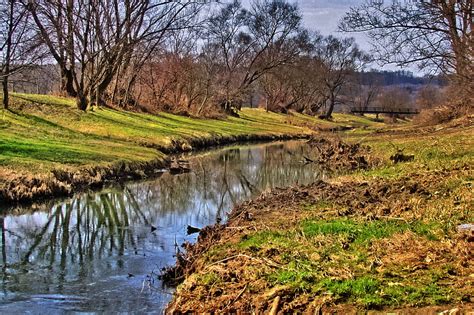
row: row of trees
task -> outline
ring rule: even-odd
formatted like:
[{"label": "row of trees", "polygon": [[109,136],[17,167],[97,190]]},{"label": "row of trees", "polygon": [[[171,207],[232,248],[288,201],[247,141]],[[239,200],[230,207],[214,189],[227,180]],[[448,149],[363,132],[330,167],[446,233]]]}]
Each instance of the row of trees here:
[{"label": "row of trees", "polygon": [[57,64],[61,77],[60,90],[62,94],[77,98],[78,109],[85,110],[88,105],[105,103],[108,97],[114,101],[127,96],[126,91],[132,87],[137,75],[137,70],[141,68],[150,54],[154,53],[169,31],[189,27],[190,22],[203,4],[187,1],[175,1],[107,0],[103,1],[87,0],[9,0],[1,2],[0,12],[2,23],[2,74],[4,90],[4,106],[8,108],[8,79],[18,67],[30,67],[38,64],[40,60],[44,62]]},{"label": "row of trees", "polygon": [[310,33],[301,27],[301,16],[296,6],[283,1],[267,1],[257,2],[248,10],[236,1],[219,10],[204,23],[203,27],[191,32],[187,30],[174,33],[167,44],[165,53],[156,55],[154,59],[149,60],[140,78],[137,97],[141,104],[160,106],[167,110],[177,108],[198,114],[217,108],[229,113],[256,98],[269,110],[285,111],[290,108],[310,113],[314,113],[327,104],[325,115],[329,117],[338,101],[342,88],[357,69],[361,68],[368,59],[357,47],[353,39],[339,39],[332,36],[324,37],[314,33]]},{"label": "row of trees", "polygon": [[[22,70],[42,63],[58,65],[60,81],[60,93],[77,99],[77,107],[83,111],[92,105],[111,105],[125,107],[145,106],[149,109],[180,111],[201,115],[217,110],[232,114],[243,105],[254,100],[269,110],[286,111],[290,109],[313,114],[321,110],[329,118],[336,105],[344,103],[360,106],[373,101],[375,94],[372,82],[357,75],[371,59],[358,49],[353,39],[344,39],[312,33],[303,28],[301,13],[296,5],[283,0],[253,0],[247,9],[237,0],[226,4],[186,1],[98,0],[0,0],[0,32],[2,49],[1,74],[3,81],[4,106],[8,108],[8,78]],[[423,68],[439,70],[448,74],[465,89],[464,95],[472,95],[472,35],[472,1],[449,1],[414,2],[407,6],[369,1],[347,13],[340,26],[343,31],[367,31],[374,40],[376,60],[403,65],[415,62]]]}]

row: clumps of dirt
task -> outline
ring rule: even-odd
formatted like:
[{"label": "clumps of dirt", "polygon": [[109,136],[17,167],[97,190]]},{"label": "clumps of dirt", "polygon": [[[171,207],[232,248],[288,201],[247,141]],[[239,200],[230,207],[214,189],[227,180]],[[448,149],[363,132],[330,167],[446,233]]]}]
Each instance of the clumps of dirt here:
[{"label": "clumps of dirt", "polygon": [[[238,244],[256,233],[278,233],[288,231],[298,231],[299,224],[306,219],[318,217],[323,220],[329,220],[346,217],[367,222],[382,220],[405,223],[423,219],[423,208],[442,191],[438,179],[449,175],[439,172],[426,175],[416,175],[396,180],[375,180],[368,182],[351,181],[335,183],[320,181],[306,186],[266,191],[257,198],[234,207],[226,224],[207,227],[201,231],[196,244],[183,244],[184,251],[179,253],[176,266],[165,270],[161,279],[175,284],[186,280],[178,289],[174,299],[167,309],[169,313],[185,313],[189,312],[206,313],[266,313],[275,308],[281,313],[334,311],[344,313],[357,311],[360,306],[345,304],[341,307],[337,299],[325,294],[308,294],[293,287],[271,284],[266,276],[278,270],[288,270],[288,275],[293,274],[278,245],[266,245],[261,248],[242,249]],[[472,275],[473,269],[469,259],[472,255],[472,243],[461,237],[439,241],[427,239],[408,231],[394,238],[376,240],[369,247],[371,255],[359,271],[373,268],[379,275],[384,273],[383,267],[396,265],[408,267],[400,277],[410,280],[410,275],[429,274],[430,270],[441,270],[443,265],[453,265],[454,275],[447,275],[463,295],[469,296],[462,284]],[[329,279],[342,277],[340,273],[347,273],[348,280],[354,276],[355,271],[338,264],[333,271],[331,268],[320,271]],[[307,241],[310,246],[332,246],[328,239],[316,238]],[[326,259],[337,261],[342,253],[324,258],[315,253],[303,259],[317,260]],[[299,248],[287,249],[291,255],[305,255]],[[304,244],[306,236],[296,233],[294,237]],[[336,241],[346,242],[350,240],[336,238]]]},{"label": "clumps of dirt", "polygon": [[397,152],[389,158],[392,162],[396,164],[402,162],[409,162],[414,160],[414,155],[410,155],[404,154],[402,150],[397,150]]},{"label": "clumps of dirt", "polygon": [[380,162],[380,161],[370,157],[370,147],[361,145],[357,143],[347,143],[335,138],[313,138],[307,142],[315,151],[315,156],[314,160],[318,163],[327,168],[341,170],[345,170],[366,169]]},{"label": "clumps of dirt", "polygon": [[109,166],[99,166],[72,171],[66,170],[53,170],[49,176],[35,176],[19,175],[5,176],[0,182],[0,203],[11,203],[26,202],[38,199],[43,199],[52,197],[67,196],[75,192],[80,191],[86,188],[101,188],[107,181],[121,180],[143,179],[155,175],[159,171],[168,166],[169,162],[167,159],[157,159],[149,162],[123,163],[119,163]]}]

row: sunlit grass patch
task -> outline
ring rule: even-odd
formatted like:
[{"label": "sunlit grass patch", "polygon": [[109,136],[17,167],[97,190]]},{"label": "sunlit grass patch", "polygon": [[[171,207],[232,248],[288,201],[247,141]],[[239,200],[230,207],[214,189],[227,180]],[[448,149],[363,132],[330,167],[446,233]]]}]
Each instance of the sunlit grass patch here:
[{"label": "sunlit grass patch", "polygon": [[343,235],[347,236],[352,240],[354,244],[365,244],[374,239],[386,238],[391,236],[396,233],[401,233],[410,230],[431,239],[436,239],[436,235],[432,232],[436,226],[434,223],[428,224],[419,222],[409,223],[397,220],[387,221],[377,221],[359,222],[344,218],[325,221],[327,220],[306,220],[301,223],[301,228],[305,236],[310,237],[321,235]]},{"label": "sunlit grass patch", "polygon": [[289,248],[295,245],[294,238],[294,233],[286,231],[285,232],[271,231],[265,231],[243,236],[238,246],[239,248],[244,249],[255,250],[259,250],[263,248],[271,247],[275,246],[285,248]]},{"label": "sunlit grass patch", "polygon": [[222,282],[223,281],[218,273],[217,273],[210,271],[210,272],[203,274],[201,274],[196,277],[196,281],[206,286],[209,286],[216,285]]},{"label": "sunlit grass patch", "polygon": [[384,279],[377,274],[371,275],[363,275],[348,279],[336,279],[328,277],[324,277],[323,273],[314,272],[305,268],[296,268],[292,266],[288,269],[281,269],[269,275],[268,278],[272,285],[284,285],[294,291],[294,294],[305,294],[327,296],[333,301],[339,303],[355,303],[364,307],[372,309],[387,306],[392,306],[397,307],[405,305],[413,306],[436,305],[459,301],[460,297],[455,297],[451,289],[440,285],[434,282],[421,282],[414,284],[398,279],[404,282],[395,282]]},{"label": "sunlit grass patch", "polygon": [[[361,142],[370,146],[372,150],[371,154],[380,158],[385,162],[382,166],[373,169],[357,172],[365,177],[398,178],[424,170],[425,171],[447,170],[461,167],[471,164],[474,157],[474,131],[473,127],[466,128],[444,133],[435,134],[425,133],[419,134],[417,133],[380,135],[376,136],[372,135],[358,140]],[[413,161],[399,163],[395,164],[388,158],[398,152],[414,156]]]}]

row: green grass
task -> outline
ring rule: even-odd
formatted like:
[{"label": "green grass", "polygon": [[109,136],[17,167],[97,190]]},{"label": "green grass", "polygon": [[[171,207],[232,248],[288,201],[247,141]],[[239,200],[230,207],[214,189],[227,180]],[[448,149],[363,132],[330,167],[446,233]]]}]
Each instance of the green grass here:
[{"label": "green grass", "polygon": [[269,247],[276,246],[286,248],[288,248],[294,245],[293,239],[294,235],[292,233],[284,232],[286,233],[281,233],[277,231],[265,231],[263,232],[254,234],[250,236],[245,236],[239,244],[239,247],[243,249],[259,250],[265,247]]},{"label": "green grass", "polygon": [[434,223],[429,223],[415,222],[409,223],[397,220],[387,221],[381,221],[357,222],[353,220],[344,218],[328,220],[306,220],[301,223],[301,228],[306,237],[312,237],[320,235],[343,235],[349,238],[355,244],[368,244],[371,240],[391,237],[394,233],[402,233],[406,231],[411,231],[421,236],[424,236],[431,240],[436,240],[437,238],[434,232],[438,226]]},{"label": "green grass", "polygon": [[397,220],[355,221],[344,217],[330,220],[308,219],[301,222],[299,230],[295,231],[265,231],[244,236],[238,244],[238,248],[256,251],[266,248],[276,247],[280,248],[289,249],[298,248],[298,233],[309,239],[319,236],[342,236],[351,243],[357,246],[361,245],[366,246],[370,245],[370,241],[378,239],[389,238],[395,234],[410,231],[429,240],[438,240],[440,235],[442,237],[444,232],[440,225],[435,222],[431,222],[427,223],[419,221],[410,222],[410,223]]},{"label": "green grass", "polygon": [[198,276],[196,280],[196,281],[206,286],[210,286],[218,284],[222,282],[222,280],[218,274],[214,272],[208,272],[210,273],[203,274]]},{"label": "green grass", "polygon": [[275,135],[308,134],[312,132],[310,126],[326,123],[320,119],[298,114],[294,116],[266,112],[259,109],[242,109],[239,118],[231,117],[219,120],[199,119],[186,117],[165,113],[154,115],[101,108],[93,111],[83,112],[76,109],[74,99],[42,95],[12,93],[11,111],[0,110],[0,168],[11,173],[26,174],[43,174],[57,168],[74,168],[93,165],[103,165],[118,161],[142,161],[151,160],[161,155],[155,148],[168,147],[177,142],[185,142],[191,139],[203,139],[249,135]]},{"label": "green grass", "polygon": [[280,269],[268,275],[269,282],[273,285],[284,285],[292,289],[295,294],[307,293],[313,295],[330,295],[333,301],[340,303],[354,303],[369,308],[379,308],[385,306],[396,306],[408,305],[412,306],[437,305],[452,302],[454,299],[454,295],[451,289],[443,287],[436,283],[436,279],[419,280],[412,283],[402,279],[395,279],[403,282],[394,282],[389,279],[385,279],[377,274],[356,276],[349,279],[337,279],[324,276],[324,272],[319,271],[315,268],[308,267],[309,263],[304,264],[294,261],[288,265],[286,269]]},{"label": "green grass", "polygon": [[437,305],[450,302],[450,290],[439,286],[433,283],[417,286],[406,285],[408,286],[388,284],[372,277],[365,276],[360,278],[342,280],[325,279],[318,283],[321,287],[320,291],[324,291],[328,292],[340,300],[347,302],[356,302],[368,308],[375,308],[387,305],[397,306],[405,304],[414,306],[419,305]]},{"label": "green grass", "polygon": [[[431,172],[436,171],[453,169],[469,165],[474,160],[474,129],[472,126],[461,129],[457,129],[453,134],[448,132],[439,134],[433,133],[398,135],[383,135],[360,138],[360,136],[348,136],[348,138],[369,145],[372,150],[372,155],[381,158],[384,162],[383,166],[368,170],[359,172],[363,177],[370,178],[374,177],[395,179],[423,171]],[[414,160],[409,162],[394,164],[388,159],[399,150],[408,155],[414,155]]]}]

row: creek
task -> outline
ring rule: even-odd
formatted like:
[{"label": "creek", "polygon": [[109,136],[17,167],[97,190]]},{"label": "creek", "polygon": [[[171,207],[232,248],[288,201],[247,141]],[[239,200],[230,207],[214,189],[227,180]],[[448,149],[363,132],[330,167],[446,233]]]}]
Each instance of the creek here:
[{"label": "creek", "polygon": [[286,141],[263,144],[242,145],[189,154],[179,157],[188,160],[192,171],[184,174],[172,175],[166,172],[151,180],[112,185],[99,191],[79,193],[71,198],[8,208],[0,206],[1,252],[0,313],[22,313],[113,312],[161,313],[171,299],[174,289],[162,285],[158,278],[161,268],[174,264],[176,252],[184,241],[195,242],[197,234],[187,235],[187,226],[200,227],[226,220],[226,215],[236,204],[259,195],[263,191],[278,187],[308,184],[326,176],[315,163],[305,163],[305,157],[311,156],[309,146],[303,141]]}]

